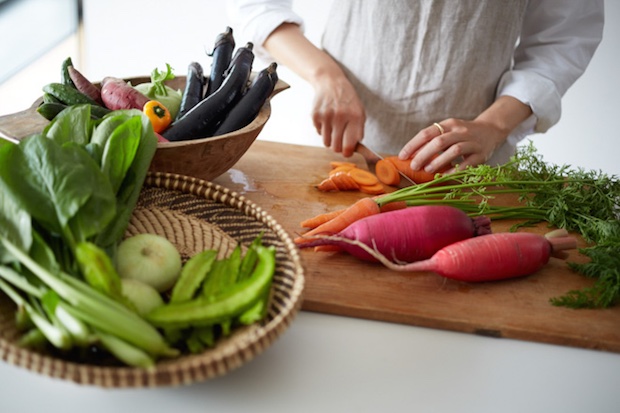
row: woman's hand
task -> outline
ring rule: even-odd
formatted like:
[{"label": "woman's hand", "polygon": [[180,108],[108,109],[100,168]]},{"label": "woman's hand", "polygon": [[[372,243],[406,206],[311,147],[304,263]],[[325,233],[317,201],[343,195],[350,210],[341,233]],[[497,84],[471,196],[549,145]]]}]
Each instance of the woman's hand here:
[{"label": "woman's hand", "polygon": [[401,150],[398,156],[402,159],[411,159],[411,167],[415,170],[423,169],[432,173],[447,169],[446,173],[452,173],[457,165],[459,169],[484,163],[492,156],[494,151],[505,142],[511,131],[532,114],[531,107],[510,96],[501,96],[487,109],[475,119],[470,121],[458,119],[447,119],[426,127],[417,133]]},{"label": "woman's hand", "polygon": [[264,46],[278,62],[288,67],[307,81],[314,87],[315,95],[312,116],[313,123],[318,133],[322,136],[325,146],[330,147],[336,152],[341,152],[346,158],[352,155],[358,142],[362,139],[365,119],[365,113],[364,108],[355,90],[338,64],[326,53],[310,42],[303,34],[298,25],[290,23],[284,23],[274,30],[266,40]]},{"label": "woman's hand", "polygon": [[313,123],[317,131],[323,138],[324,145],[348,158],[354,153],[356,145],[362,139],[364,131],[365,110],[354,88],[339,68],[333,73],[326,73],[316,77],[313,83],[315,94],[312,116]]},{"label": "woman's hand", "polygon": [[474,166],[486,162],[491,156],[496,148],[503,143],[508,135],[491,124],[479,121],[468,121],[457,119],[447,119],[423,129],[410,140],[402,149],[399,154],[400,159],[411,159],[411,167],[415,170],[423,169],[428,172],[433,173],[447,169],[446,173],[454,172],[454,165],[458,165],[459,170],[469,165]]}]

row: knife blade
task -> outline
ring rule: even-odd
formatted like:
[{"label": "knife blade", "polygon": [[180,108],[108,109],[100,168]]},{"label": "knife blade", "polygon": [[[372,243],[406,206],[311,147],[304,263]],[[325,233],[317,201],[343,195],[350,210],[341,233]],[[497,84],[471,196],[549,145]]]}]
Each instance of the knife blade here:
[{"label": "knife blade", "polygon": [[[364,159],[370,172],[376,175],[376,165],[378,161],[383,159],[383,157],[373,150],[364,144],[358,141],[355,151],[361,155]],[[398,171],[400,176],[400,181],[397,188],[403,188],[411,186],[416,183],[400,171]]]}]

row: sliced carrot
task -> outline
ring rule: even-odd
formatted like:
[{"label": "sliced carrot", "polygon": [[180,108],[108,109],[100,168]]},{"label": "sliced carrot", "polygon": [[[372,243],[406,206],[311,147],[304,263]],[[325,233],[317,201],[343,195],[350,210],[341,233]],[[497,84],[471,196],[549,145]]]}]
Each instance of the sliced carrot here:
[{"label": "sliced carrot", "polygon": [[360,188],[356,181],[352,178],[348,172],[340,171],[330,176],[330,178],[334,183],[339,190],[343,191],[352,190],[356,190]]},{"label": "sliced carrot", "polygon": [[358,166],[354,163],[345,161],[332,161],[331,160],[330,165],[332,169],[336,168],[340,166],[347,166],[354,167]]},{"label": "sliced carrot", "polygon": [[299,244],[309,241],[312,235],[321,234],[334,234],[341,231],[352,223],[364,217],[374,215],[380,212],[379,206],[372,197],[365,197],[357,201],[334,218],[324,223],[305,233],[304,237],[300,237],[294,240],[298,244]]},{"label": "sliced carrot", "polygon": [[418,184],[432,181],[435,177],[435,173],[430,173],[423,170],[419,170],[415,171],[411,168],[410,164],[410,160],[403,160],[395,156],[390,156],[385,158],[387,160],[393,163],[397,169]]},{"label": "sliced carrot", "polygon": [[376,164],[376,168],[375,172],[377,177],[383,184],[391,186],[397,186],[400,181],[400,176],[397,169],[396,165],[392,162],[386,159],[380,159]]},{"label": "sliced carrot", "polygon": [[335,183],[331,178],[330,176],[322,181],[317,185],[317,189],[324,192],[337,191],[339,190]]},{"label": "sliced carrot", "polygon": [[352,169],[356,169],[356,166],[354,165],[341,165],[331,169],[328,175],[329,176],[331,176],[337,173],[346,172],[348,172],[352,170]]},{"label": "sliced carrot", "polygon": [[366,170],[359,168],[353,168],[348,171],[348,174],[361,186],[369,186],[376,185],[379,181],[376,175]]},{"label": "sliced carrot", "polygon": [[334,218],[341,213],[346,209],[342,209],[326,212],[304,220],[300,222],[300,227],[312,229]]},{"label": "sliced carrot", "polygon": [[371,185],[360,185],[360,191],[371,195],[378,195],[383,194],[386,192],[384,187],[382,183],[377,181],[375,184]]}]

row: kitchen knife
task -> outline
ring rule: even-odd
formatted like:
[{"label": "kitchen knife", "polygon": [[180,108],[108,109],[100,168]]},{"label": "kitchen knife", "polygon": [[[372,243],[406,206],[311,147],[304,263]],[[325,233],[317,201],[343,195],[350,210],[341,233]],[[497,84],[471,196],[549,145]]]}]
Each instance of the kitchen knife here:
[{"label": "kitchen knife", "polygon": [[[359,142],[356,147],[356,152],[360,154],[365,160],[368,168],[371,173],[376,174],[376,164],[378,161],[383,159],[383,157],[373,150],[364,144]],[[402,188],[412,186],[416,183],[400,171],[398,171],[400,176],[400,181],[397,188]]]}]

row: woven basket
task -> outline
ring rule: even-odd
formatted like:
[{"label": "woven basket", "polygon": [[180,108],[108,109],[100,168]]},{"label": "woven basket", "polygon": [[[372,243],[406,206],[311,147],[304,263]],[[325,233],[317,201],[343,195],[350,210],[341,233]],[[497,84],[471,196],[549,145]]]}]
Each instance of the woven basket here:
[{"label": "woven basket", "polygon": [[115,365],[97,365],[16,346],[19,336],[14,321],[15,305],[0,291],[0,358],[11,364],[48,376],[81,384],[105,387],[146,387],[183,385],[220,376],[247,363],[273,343],[288,327],[301,307],[304,276],[297,248],[291,238],[276,221],[258,206],[228,189],[206,181],[174,174],[151,172],[148,177],[127,231],[127,236],[147,232],[165,236],[176,245],[184,259],[204,249],[217,248],[222,256],[226,255],[240,242],[245,246],[263,232],[263,244],[275,246],[277,263],[272,287],[269,312],[264,322],[238,328],[228,337],[220,339],[213,348],[199,354],[185,355],[172,359],[162,359],[151,370]]}]

